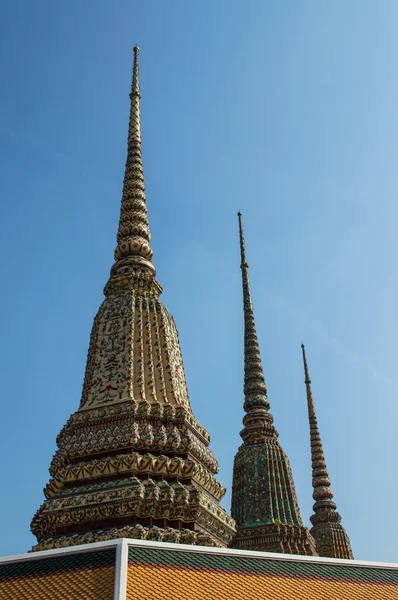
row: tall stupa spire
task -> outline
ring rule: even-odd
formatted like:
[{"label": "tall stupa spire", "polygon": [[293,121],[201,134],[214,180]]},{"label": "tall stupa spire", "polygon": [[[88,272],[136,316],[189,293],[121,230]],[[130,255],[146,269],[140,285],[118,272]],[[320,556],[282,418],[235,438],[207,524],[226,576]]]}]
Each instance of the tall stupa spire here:
[{"label": "tall stupa spire", "polygon": [[155,278],[146,205],[141,149],[140,114],[140,92],[138,76],[138,47],[135,47],[127,155],[115,260],[105,291],[105,298],[93,323],[80,407],[69,419],[57,438],[58,447],[50,467],[51,478],[45,489],[46,499],[33,518],[31,527],[39,542],[34,551],[123,537],[215,546],[227,546],[235,531],[235,524],[219,503],[226,490],[216,479],[218,464],[209,446],[210,436],[192,414],[177,329],[173,318],[159,299],[162,289]]},{"label": "tall stupa spire", "polygon": [[341,524],[341,516],[336,510],[336,505],[333,499],[333,493],[330,487],[331,484],[326,464],[323,447],[319,431],[312,392],[311,383],[304,344],[301,344],[303,358],[310,433],[312,472],[313,498],[315,502],[313,506],[314,513],[310,518],[313,526],[310,532],[315,540],[318,554],[327,557],[353,559],[349,538]]},{"label": "tall stupa spire", "polygon": [[139,47],[135,46],[132,84],[130,96],[130,112],[128,132],[127,157],[124,178],[120,216],[117,237],[117,246],[115,250],[115,260],[122,265],[117,264],[114,269],[130,267],[144,267],[154,274],[155,269],[152,263],[153,252],[150,246],[150,232],[147,214],[146,200],[142,159],[141,136],[140,103],[141,95],[139,81]]},{"label": "tall stupa spire", "polygon": [[[244,408],[246,413],[251,406],[262,406],[268,410],[270,406],[267,397],[267,392],[260,352],[254,316],[247,262],[242,220],[242,213],[238,212],[240,244],[243,297],[244,321]],[[272,424],[272,417],[269,415],[269,420]]]},{"label": "tall stupa spire", "polygon": [[235,548],[308,555],[316,554],[314,541],[302,524],[289,461],[278,441],[278,434],[273,424],[273,418],[269,411],[269,404],[254,317],[242,223],[242,214],[238,212],[243,296],[244,328],[244,408],[243,429],[240,434],[243,441],[234,459],[231,513],[237,524],[237,533],[230,545]]}]

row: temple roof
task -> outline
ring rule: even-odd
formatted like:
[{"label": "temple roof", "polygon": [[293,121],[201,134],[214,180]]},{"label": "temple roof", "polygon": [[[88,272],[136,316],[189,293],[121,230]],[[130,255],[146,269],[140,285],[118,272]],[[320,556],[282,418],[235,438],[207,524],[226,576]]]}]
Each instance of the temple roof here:
[{"label": "temple roof", "polygon": [[166,598],[177,600],[268,600],[317,600],[324,598],[330,600],[396,600],[398,593],[398,564],[287,555],[192,546],[138,540],[120,539],[119,540],[22,555],[0,559],[0,599],[25,600],[43,600],[47,598],[54,600],[82,599],[99,600],[160,600]]}]

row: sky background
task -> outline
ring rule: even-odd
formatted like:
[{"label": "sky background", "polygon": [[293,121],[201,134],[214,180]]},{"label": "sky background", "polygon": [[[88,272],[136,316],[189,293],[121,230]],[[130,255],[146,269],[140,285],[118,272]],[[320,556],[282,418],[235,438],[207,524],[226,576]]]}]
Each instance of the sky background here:
[{"label": "sky background", "polygon": [[154,260],[164,292],[161,298],[177,322],[193,412],[212,435],[212,447],[220,464],[219,478],[229,490],[223,504],[229,512],[233,457],[240,443],[243,395],[243,327],[237,211],[242,210],[255,313],[271,407],[282,446],[290,457],[303,520],[307,526],[312,509],[309,438],[300,344],[305,342],[321,432],[337,505],[357,559],[398,561],[397,479],[398,355],[397,199],[398,179],[398,4],[396,0],[174,1],[46,0],[3,0],[0,7],[0,177],[1,337],[0,354],[2,393],[0,429],[0,455],[2,459],[0,555],[26,552],[35,541],[29,530],[31,517],[41,504],[57,434],[71,413],[78,409],[91,328],[113,260],[125,160],[133,45],[140,44],[141,100],[144,164]]}]

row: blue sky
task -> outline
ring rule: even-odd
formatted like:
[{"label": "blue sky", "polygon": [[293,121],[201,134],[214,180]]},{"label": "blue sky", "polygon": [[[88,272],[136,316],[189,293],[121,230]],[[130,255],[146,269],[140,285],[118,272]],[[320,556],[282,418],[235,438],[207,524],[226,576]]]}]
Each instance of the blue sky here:
[{"label": "blue sky", "polygon": [[397,44],[398,4],[393,0],[318,0],[192,2],[76,0],[65,2],[10,0],[0,6],[1,95],[0,100],[0,193],[2,294],[0,298],[2,322],[2,412],[0,438],[2,474],[0,555],[24,552],[34,543],[28,523],[42,501],[56,436],[70,414],[78,408],[91,327],[113,259],[125,155],[133,44],[140,44],[144,167],[155,264],[164,292],[162,298],[178,325],[193,412],[212,435],[212,447],[220,463],[220,478],[229,490],[223,505],[229,510],[233,457],[240,443],[243,394],[243,324],[236,211],[243,213],[254,306],[271,406],[282,445],[291,460],[303,521],[308,524],[312,504],[308,428],[300,346],[305,342],[320,426],[337,505],[358,559],[397,561],[396,539],[398,375],[397,260],[398,119]]}]

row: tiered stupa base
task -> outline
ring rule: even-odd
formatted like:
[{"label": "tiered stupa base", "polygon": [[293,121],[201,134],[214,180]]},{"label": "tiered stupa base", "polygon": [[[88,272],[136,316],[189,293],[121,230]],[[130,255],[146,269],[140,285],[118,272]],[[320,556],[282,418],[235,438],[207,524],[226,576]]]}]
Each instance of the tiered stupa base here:
[{"label": "tiered stupa base", "polygon": [[162,528],[155,525],[147,527],[138,524],[133,526],[127,525],[123,527],[115,528],[104,530],[91,531],[84,534],[77,534],[57,537],[44,540],[32,548],[32,551],[39,551],[66,547],[103,541],[114,539],[123,538],[139,539],[163,542],[215,547],[223,547],[222,544],[210,536],[198,531],[194,531],[187,529]]},{"label": "tiered stupa base", "polygon": [[238,549],[244,549],[256,551],[264,551],[280,553],[304,555],[312,556],[316,555],[315,544],[305,527],[280,526],[268,525],[268,526],[240,529],[237,535],[232,541],[230,547]]},{"label": "tiered stupa base", "polygon": [[59,449],[54,457],[50,470],[53,477],[45,489],[46,499],[32,521],[32,530],[39,542],[33,550],[41,550],[122,537],[226,547],[234,534],[234,522],[218,503],[226,491],[213,475],[217,470],[217,462],[208,447],[208,434],[196,421],[192,414],[184,408],[130,401],[111,406],[78,412],[72,415],[58,438]]},{"label": "tiered stupa base", "polygon": [[[311,520],[314,519],[319,522],[309,530],[316,543],[317,553],[321,556],[333,558],[354,559],[349,538],[344,528],[340,523],[341,517],[336,511],[324,522],[320,522],[320,514],[312,515]],[[334,516],[336,522],[331,522]]]},{"label": "tiered stupa base", "polygon": [[232,548],[313,556],[317,555],[315,542],[307,528],[302,523],[289,461],[278,441],[278,434],[272,424],[265,424],[254,417],[260,414],[260,408],[248,412],[244,419],[245,428],[240,435],[247,441],[262,439],[260,443],[249,444],[245,441],[240,447],[235,457],[232,496],[232,515],[237,525],[237,533],[230,545]]}]

